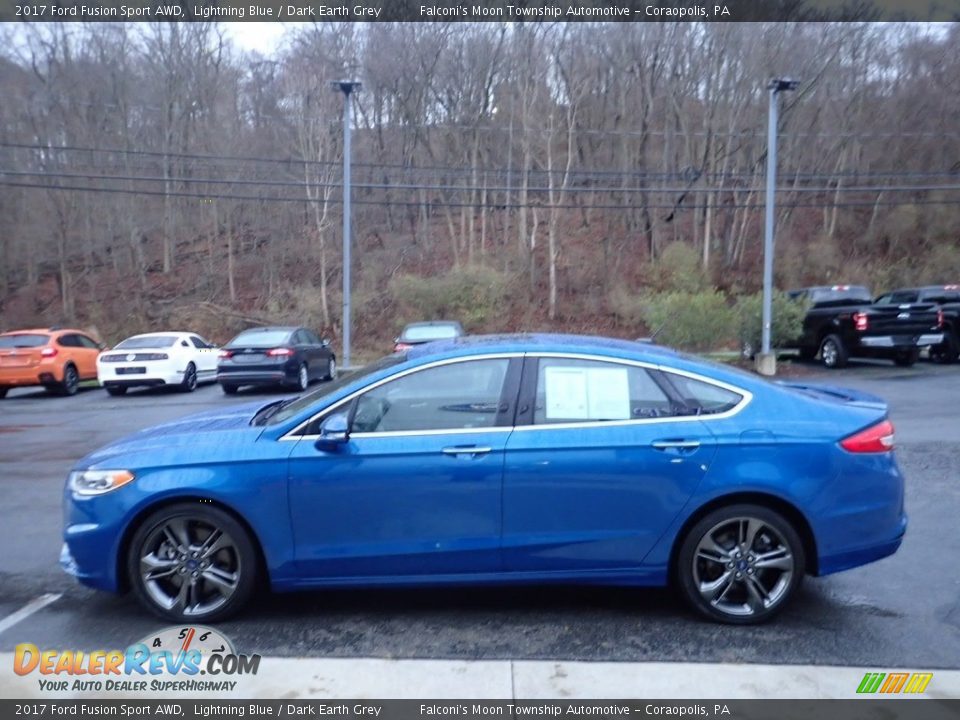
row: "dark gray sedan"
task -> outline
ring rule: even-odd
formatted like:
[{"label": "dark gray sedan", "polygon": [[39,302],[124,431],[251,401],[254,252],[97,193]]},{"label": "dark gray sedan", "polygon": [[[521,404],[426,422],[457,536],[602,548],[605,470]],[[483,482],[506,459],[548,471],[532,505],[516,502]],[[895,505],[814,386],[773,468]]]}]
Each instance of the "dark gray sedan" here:
[{"label": "dark gray sedan", "polygon": [[259,385],[273,385],[304,391],[312,380],[330,380],[336,376],[336,358],[328,340],[319,338],[313,331],[302,327],[262,327],[243,331],[221,349],[217,369],[217,380],[226,394],[233,394],[242,386]]}]

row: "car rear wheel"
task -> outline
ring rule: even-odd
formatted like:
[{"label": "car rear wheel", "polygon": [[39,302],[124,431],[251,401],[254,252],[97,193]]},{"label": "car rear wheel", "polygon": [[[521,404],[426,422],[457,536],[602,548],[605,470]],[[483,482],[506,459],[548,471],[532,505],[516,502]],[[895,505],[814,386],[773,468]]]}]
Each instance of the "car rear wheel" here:
[{"label": "car rear wheel", "polygon": [[795,529],[783,516],[763,506],[744,504],[721,508],[710,513],[694,525],[683,539],[675,570],[681,591],[690,605],[708,618],[726,623],[743,625],[763,622],[770,619],[784,608],[801,585],[805,568],[805,557],[802,543]]},{"label": "car rear wheel", "polygon": [[128,388],[124,386],[115,386],[106,386],[107,393],[113,396],[121,396],[126,394]]},{"label": "car rear wheel", "polygon": [[241,524],[228,513],[213,506],[204,507],[196,503],[183,503],[164,508],[149,516],[139,527],[131,539],[127,559],[128,576],[138,600],[150,611],[168,620],[202,622],[220,620],[238,611],[248,600],[253,592],[257,571],[257,556],[250,536]]},{"label": "car rear wheel", "polygon": [[197,373],[195,365],[191,361],[188,365],[184,373],[184,377],[179,388],[184,392],[193,392],[197,387]]},{"label": "car rear wheel", "polygon": [[76,395],[79,385],[79,376],[76,369],[72,364],[68,364],[65,368],[64,373],[64,378],[57,388],[60,394],[68,396]]},{"label": "car rear wheel", "polygon": [[300,391],[305,391],[309,384],[309,374],[307,365],[302,363],[299,367],[298,372],[297,379],[295,387]]},{"label": "car rear wheel", "polygon": [[848,353],[840,336],[832,334],[826,336],[822,341],[820,347],[820,354],[822,362],[825,367],[832,369],[846,367],[848,360]]},{"label": "car rear wheel", "polygon": [[935,362],[943,364],[955,363],[960,357],[960,339],[953,331],[945,331],[944,340],[941,344],[930,347],[930,359]]},{"label": "car rear wheel", "polygon": [[228,395],[236,394],[238,390],[238,386],[230,384],[222,383],[221,387],[224,393]]},{"label": "car rear wheel", "polygon": [[896,353],[893,359],[897,366],[906,367],[914,366],[919,357],[919,350],[914,348],[909,350],[901,351]]}]

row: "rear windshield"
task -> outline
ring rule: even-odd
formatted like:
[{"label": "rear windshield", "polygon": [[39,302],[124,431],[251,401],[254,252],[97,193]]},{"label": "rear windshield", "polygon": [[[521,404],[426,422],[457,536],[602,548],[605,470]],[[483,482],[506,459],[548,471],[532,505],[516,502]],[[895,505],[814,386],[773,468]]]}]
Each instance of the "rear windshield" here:
[{"label": "rear windshield", "polygon": [[817,305],[828,304],[857,303],[872,303],[872,297],[868,289],[864,287],[852,286],[844,288],[817,288],[810,290],[807,297],[812,302]]},{"label": "rear windshield", "polygon": [[49,340],[49,336],[42,334],[16,334],[12,335],[6,335],[0,336],[0,348],[27,348],[40,347],[46,345]]},{"label": "rear windshield", "polygon": [[160,348],[171,347],[176,343],[178,338],[174,336],[156,335],[149,335],[129,338],[118,344],[114,349],[130,349],[153,348]]},{"label": "rear windshield", "polygon": [[271,348],[285,343],[290,339],[291,332],[286,330],[253,330],[243,332],[230,341],[227,347],[256,347]]},{"label": "rear windshield", "polygon": [[403,332],[400,340],[407,341],[420,342],[434,340],[449,339],[459,337],[460,333],[459,327],[450,323],[449,325],[409,326]]}]

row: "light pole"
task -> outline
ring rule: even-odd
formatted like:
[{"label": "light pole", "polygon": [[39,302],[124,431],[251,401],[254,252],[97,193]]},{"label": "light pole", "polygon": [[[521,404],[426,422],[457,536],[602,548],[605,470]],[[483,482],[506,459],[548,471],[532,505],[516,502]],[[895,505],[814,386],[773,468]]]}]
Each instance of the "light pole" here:
[{"label": "light pole", "polygon": [[344,96],[343,129],[344,136],[343,147],[343,262],[342,335],[342,367],[350,368],[351,312],[351,188],[351,94],[361,89],[361,81],[340,80],[331,82],[332,90],[342,92]]},{"label": "light pole", "polygon": [[766,191],[762,312],[762,341],[758,367],[763,374],[773,375],[775,371],[775,359],[771,352],[772,305],[775,200],[777,157],[778,100],[779,92],[795,90],[800,84],[797,80],[776,78],[771,80],[767,87],[769,92],[767,176]]}]

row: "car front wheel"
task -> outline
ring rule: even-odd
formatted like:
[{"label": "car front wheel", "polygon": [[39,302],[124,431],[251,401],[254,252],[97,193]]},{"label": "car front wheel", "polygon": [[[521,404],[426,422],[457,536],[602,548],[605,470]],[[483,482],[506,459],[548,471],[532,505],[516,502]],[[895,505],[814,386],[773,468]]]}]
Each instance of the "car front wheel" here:
[{"label": "car front wheel", "polygon": [[679,586],[688,603],[700,613],[715,621],[743,625],[765,622],[782,610],[801,585],[805,569],[805,557],[802,543],[796,531],[788,521],[778,513],[760,505],[733,505],[715,510],[696,523],[683,539],[675,569]]},{"label": "car front wheel", "polygon": [[238,611],[250,598],[256,581],[257,557],[248,533],[232,515],[218,508],[191,503],[183,503],[164,508],[150,515],[139,527],[131,539],[127,559],[128,576],[138,600],[150,611],[168,620],[201,622],[220,620]]}]

